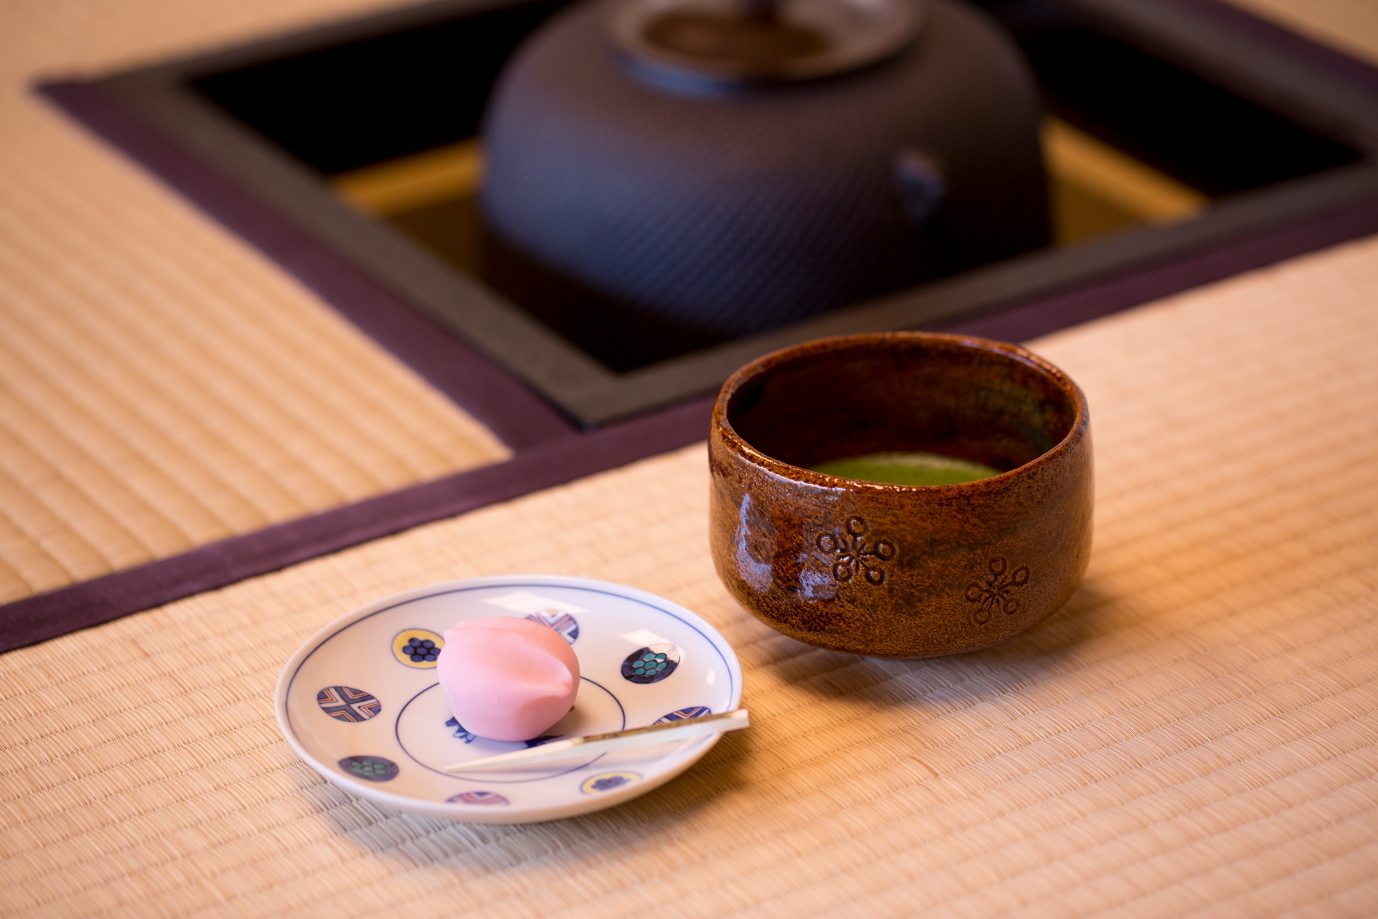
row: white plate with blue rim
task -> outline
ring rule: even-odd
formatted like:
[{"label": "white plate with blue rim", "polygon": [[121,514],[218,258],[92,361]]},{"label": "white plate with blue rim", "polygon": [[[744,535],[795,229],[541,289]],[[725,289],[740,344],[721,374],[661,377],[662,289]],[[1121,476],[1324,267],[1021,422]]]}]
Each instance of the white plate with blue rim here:
[{"label": "white plate with blue rim", "polygon": [[[277,718],[287,740],[305,762],[334,784],[383,806],[451,820],[493,823],[522,823],[558,819],[610,807],[650,791],[685,771],[714,745],[719,734],[558,762],[454,776],[444,768],[554,740],[736,710],[742,698],[742,670],[733,649],[711,625],[685,608],[645,591],[607,582],[563,576],[511,575],[457,580],[416,589],[376,601],[329,624],[298,649],[285,668],[276,689]],[[553,627],[570,643],[580,662],[581,682],[573,711],[539,738],[523,743],[504,743],[476,737],[453,718],[437,683],[435,667],[444,632],[461,621],[495,616],[519,616]]]}]

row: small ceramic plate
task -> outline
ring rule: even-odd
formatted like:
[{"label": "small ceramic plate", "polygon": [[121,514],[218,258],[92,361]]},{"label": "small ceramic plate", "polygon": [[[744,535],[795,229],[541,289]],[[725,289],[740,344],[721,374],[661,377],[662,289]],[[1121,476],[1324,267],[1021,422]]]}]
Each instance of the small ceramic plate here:
[{"label": "small ceramic plate", "polygon": [[[719,633],[697,615],[658,596],[618,584],[570,577],[515,575],[458,580],[417,589],[374,602],[332,623],[305,643],[288,662],[276,689],[277,718],[287,740],[304,760],[331,782],[383,806],[449,819],[493,823],[522,823],[562,818],[613,806],[651,790],[683,772],[714,745],[715,735],[566,761],[458,776],[445,774],[444,767],[564,737],[598,733],[736,709],[740,703],[743,679],[736,655]],[[461,621],[495,616],[524,617],[553,627],[570,642],[580,662],[581,684],[573,711],[540,738],[522,743],[495,742],[474,736],[451,716],[436,679],[435,662],[445,631]]]}]

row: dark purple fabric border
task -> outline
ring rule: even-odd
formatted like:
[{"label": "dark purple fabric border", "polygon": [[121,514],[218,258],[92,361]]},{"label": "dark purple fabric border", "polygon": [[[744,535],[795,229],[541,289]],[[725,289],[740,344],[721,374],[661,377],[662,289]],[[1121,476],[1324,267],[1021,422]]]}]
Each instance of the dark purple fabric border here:
[{"label": "dark purple fabric border", "polygon": [[[0,652],[31,644],[265,573],[423,524],[517,497],[693,443],[705,437],[712,399],[701,399],[636,420],[583,435],[575,434],[521,451],[511,461],[438,480],[196,549],[182,554],[0,607]],[[1025,340],[1248,270],[1378,231],[1378,203],[1369,203],[1134,275],[953,326],[950,330],[1005,340]]]},{"label": "dark purple fabric border", "polygon": [[1292,31],[1281,25],[1220,0],[1167,0],[1178,6],[1214,20],[1235,32],[1274,46],[1289,56],[1302,59],[1348,82],[1361,84],[1371,91],[1378,92],[1378,69],[1366,62]]},{"label": "dark purple fabric border", "polygon": [[437,325],[355,266],[206,165],[146,126],[94,84],[75,82],[56,82],[39,85],[38,90],[89,128],[175,188],[204,211],[265,254],[316,293],[380,345],[400,359],[515,450],[570,435],[574,428],[559,412],[471,346]]},{"label": "dark purple fabric border", "polygon": [[[382,345],[496,433],[517,452],[511,461],[431,482],[235,538],[0,607],[0,651],[20,647],[223,586],[423,524],[513,498],[692,443],[705,437],[711,399],[702,399],[590,434],[577,434],[559,413],[480,353],[412,309],[391,292],[213,170],[156,134],[93,84],[52,82],[39,88],[45,95],[284,267]],[[1378,231],[1378,203],[1369,203],[1241,240],[1216,249],[1078,290],[952,325],[949,330],[1013,341],[1025,340],[1316,249]],[[1348,79],[1378,87],[1378,70],[1215,0],[1174,0],[1308,59]]]},{"label": "dark purple fabric border", "polygon": [[712,399],[699,399],[644,418],[528,448],[508,462],[463,473],[198,548],[185,553],[25,599],[0,607],[0,652],[42,641],[216,588],[423,524],[517,497],[706,439]]}]

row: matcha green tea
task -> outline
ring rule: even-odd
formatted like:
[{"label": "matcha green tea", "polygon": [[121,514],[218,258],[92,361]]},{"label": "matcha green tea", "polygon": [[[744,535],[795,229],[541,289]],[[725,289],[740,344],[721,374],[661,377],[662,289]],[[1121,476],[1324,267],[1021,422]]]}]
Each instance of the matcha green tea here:
[{"label": "matcha green tea", "polygon": [[810,468],[814,471],[835,476],[885,484],[930,486],[956,484],[978,480],[1000,474],[1000,470],[978,463],[925,452],[882,452],[834,460]]}]

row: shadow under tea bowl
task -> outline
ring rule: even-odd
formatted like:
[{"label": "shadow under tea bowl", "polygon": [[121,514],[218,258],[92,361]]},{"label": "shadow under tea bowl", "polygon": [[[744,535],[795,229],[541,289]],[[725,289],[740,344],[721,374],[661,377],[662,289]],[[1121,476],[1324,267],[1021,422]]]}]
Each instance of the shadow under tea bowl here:
[{"label": "shadow under tea bowl", "polygon": [[[1016,345],[963,336],[925,333],[877,333],[819,340],[772,353],[738,370],[723,386],[714,409],[709,440],[711,552],[720,577],[737,600],[762,621],[792,638],[830,650],[880,657],[923,658],[974,650],[1000,643],[1051,615],[1073,595],[1089,561],[1093,483],[1088,408],[1077,384],[1050,363]],[[895,453],[932,454],[989,467],[998,474],[957,484],[900,486],[815,472],[815,468],[845,458]]]}]

